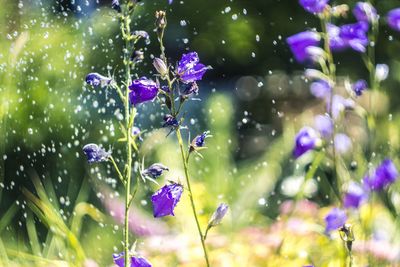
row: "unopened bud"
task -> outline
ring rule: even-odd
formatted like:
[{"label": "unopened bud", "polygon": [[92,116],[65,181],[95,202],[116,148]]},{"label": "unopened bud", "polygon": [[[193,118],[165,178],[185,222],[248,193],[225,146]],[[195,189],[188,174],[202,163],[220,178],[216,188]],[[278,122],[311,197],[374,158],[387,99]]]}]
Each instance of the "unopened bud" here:
[{"label": "unopened bud", "polygon": [[227,204],[223,203],[221,203],[213,214],[209,221],[208,226],[208,227],[212,227],[217,225],[220,224],[223,218],[226,214],[229,208],[229,207]]},{"label": "unopened bud", "polygon": [[153,63],[153,65],[157,71],[161,76],[161,77],[165,77],[168,73],[168,69],[165,63],[162,59],[158,58],[154,58]]}]

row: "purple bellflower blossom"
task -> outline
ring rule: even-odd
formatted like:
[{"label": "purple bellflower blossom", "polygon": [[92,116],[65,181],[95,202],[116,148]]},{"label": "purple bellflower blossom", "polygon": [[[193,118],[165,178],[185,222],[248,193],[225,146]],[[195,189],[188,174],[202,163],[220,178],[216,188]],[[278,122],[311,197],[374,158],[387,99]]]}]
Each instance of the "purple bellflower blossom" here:
[{"label": "purple bellflower blossom", "polygon": [[120,13],[122,12],[121,7],[119,1],[120,0],[112,0],[112,2],[111,7],[119,13]]},{"label": "purple bellflower blossom", "polygon": [[194,138],[192,142],[192,146],[196,148],[203,147],[205,144],[205,139],[211,136],[209,134],[210,132],[208,131],[203,132],[202,134],[198,135]]},{"label": "purple bellflower blossom", "polygon": [[129,87],[130,91],[129,95],[130,101],[131,104],[136,105],[144,102],[151,101],[157,96],[158,92],[158,87],[156,83],[152,80],[145,77],[142,77],[142,78],[134,80],[130,86]]},{"label": "purple bellflower blossom", "polygon": [[208,223],[208,227],[212,227],[217,225],[221,223],[222,220],[226,214],[229,208],[230,207],[226,204],[224,203],[220,203],[216,210],[211,217]]},{"label": "purple bellflower blossom", "polygon": [[196,82],[191,83],[187,84],[184,90],[183,91],[184,96],[188,96],[194,94],[194,95],[198,95],[199,88]]},{"label": "purple bellflower blossom", "polygon": [[343,25],[339,27],[329,23],[327,28],[330,40],[330,46],[333,51],[341,51],[350,48],[358,52],[365,52],[368,44],[368,32],[369,26],[367,22],[361,21],[356,23]]},{"label": "purple bellflower blossom", "polygon": [[168,167],[167,167],[160,163],[154,163],[146,169],[145,169],[142,171],[142,175],[151,177],[151,178],[155,179],[162,175],[164,171],[169,171]]},{"label": "purple bellflower blossom", "polygon": [[[152,267],[152,266],[145,258],[138,256],[132,256],[131,258],[131,262],[130,267]],[[124,254],[123,252],[118,254],[113,254],[113,259],[115,264],[119,267],[124,267]]]},{"label": "purple bellflower blossom", "polygon": [[[334,119],[337,119],[339,115],[347,109],[349,109],[353,108],[355,104],[353,100],[349,98],[345,98],[340,95],[335,95],[333,96],[332,105],[332,115]],[[330,107],[329,104],[328,107]]]},{"label": "purple bellflower blossom", "polygon": [[153,204],[153,214],[156,218],[170,215],[174,216],[174,209],[179,201],[181,197],[183,190],[183,185],[176,183],[173,183],[166,185],[160,189],[152,195],[151,200]]},{"label": "purple bellflower blossom", "polygon": [[329,84],[329,83],[324,80],[318,80],[311,83],[310,88],[310,90],[311,94],[318,98],[323,99],[328,99],[330,96],[331,91],[331,87]]},{"label": "purple bellflower blossom", "polygon": [[366,22],[373,23],[378,20],[378,17],[376,9],[369,3],[367,2],[357,2],[354,8],[353,9],[353,13],[355,17],[358,21],[362,21]]},{"label": "purple bellflower blossom", "polygon": [[328,138],[332,135],[334,126],[333,123],[332,119],[327,115],[316,115],[314,119],[314,124],[315,128],[320,134],[323,138]]},{"label": "purple bellflower blossom", "polygon": [[107,152],[96,144],[90,143],[92,144],[88,144],[83,147],[83,151],[87,157],[88,163],[94,163],[107,161],[111,154],[111,152]]},{"label": "purple bellflower blossom", "polygon": [[111,83],[112,79],[108,77],[106,77],[98,73],[89,73],[86,77],[86,83],[94,87],[99,86],[103,87],[108,85]]},{"label": "purple bellflower blossom", "polygon": [[190,52],[186,54],[181,55],[183,56],[182,57],[178,63],[177,69],[177,73],[183,83],[191,83],[202,79],[202,78],[205,73],[210,67],[206,66],[200,62],[198,55],[196,52]]},{"label": "purple bellflower blossom", "polygon": [[329,0],[299,0],[300,4],[307,12],[312,13],[318,14],[323,12],[328,4],[329,2]]},{"label": "purple bellflower blossom", "polygon": [[327,215],[325,218],[326,226],[325,232],[328,234],[332,231],[340,228],[346,223],[347,217],[345,211],[338,208],[333,208]]},{"label": "purple bellflower blossom", "polygon": [[357,208],[368,199],[368,194],[363,188],[363,187],[358,184],[354,182],[351,182],[345,194],[343,199],[344,207],[347,208]]},{"label": "purple bellflower blossom", "polygon": [[352,89],[357,96],[361,96],[364,90],[366,90],[368,87],[368,85],[366,81],[362,79],[359,79],[361,80],[357,80],[353,85],[352,83]]},{"label": "purple bellflower blossom", "polygon": [[317,135],[317,133],[313,128],[305,126],[298,133],[295,138],[295,146],[293,151],[293,155],[296,159],[297,158],[309,151],[315,148],[317,144],[319,139]]},{"label": "purple bellflower blossom", "polygon": [[373,191],[379,191],[383,189],[390,184],[394,183],[399,175],[398,171],[392,160],[388,159],[384,159],[381,163],[376,169],[376,170],[371,173],[370,173],[365,176],[363,181],[366,188]]},{"label": "purple bellflower blossom", "polygon": [[400,31],[400,8],[397,8],[392,10],[387,13],[387,22],[390,28],[394,29],[392,30]]},{"label": "purple bellflower blossom", "polygon": [[351,140],[347,135],[342,133],[339,133],[335,135],[334,139],[334,143],[336,151],[340,154],[344,154],[348,152],[352,148],[352,144]]},{"label": "purple bellflower blossom", "polygon": [[286,39],[286,41],[288,44],[296,60],[301,63],[305,62],[312,59],[312,58],[307,49],[307,48],[317,46],[320,44],[321,36],[317,32],[313,31],[304,31],[291,36]]}]

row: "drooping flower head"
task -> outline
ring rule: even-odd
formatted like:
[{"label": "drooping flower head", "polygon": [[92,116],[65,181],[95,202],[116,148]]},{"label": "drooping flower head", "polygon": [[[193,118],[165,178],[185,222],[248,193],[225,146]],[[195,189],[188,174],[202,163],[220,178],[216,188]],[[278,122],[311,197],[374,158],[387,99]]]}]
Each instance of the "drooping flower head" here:
[{"label": "drooping flower head", "polygon": [[377,12],[376,10],[370,3],[366,2],[357,2],[354,8],[353,9],[353,13],[355,17],[358,21],[370,22],[371,23],[375,22],[378,18]]},{"label": "drooping flower head", "polygon": [[366,188],[373,191],[379,191],[383,189],[390,184],[395,182],[399,174],[396,167],[393,162],[393,161],[389,159],[384,159],[381,163],[376,169],[376,170],[371,173],[370,173],[365,176],[363,181]]},{"label": "drooping flower head", "polygon": [[205,139],[208,137],[210,137],[209,133],[211,132],[207,131],[206,131],[201,134],[195,137],[192,142],[192,146],[197,147],[203,147],[205,143]]},{"label": "drooping flower head", "polygon": [[315,129],[319,132],[321,136],[325,138],[329,138],[332,135],[334,126],[333,123],[332,119],[327,115],[316,115],[314,119],[314,123]]},{"label": "drooping flower head", "polygon": [[111,78],[107,77],[104,76],[98,73],[89,73],[86,77],[86,83],[94,87],[99,86],[103,87],[110,84],[112,80]]},{"label": "drooping flower head", "polygon": [[387,13],[387,22],[390,28],[391,27],[393,30],[400,31],[400,8],[397,8],[392,10]]},{"label": "drooping flower head", "polygon": [[198,95],[199,88],[196,82],[192,82],[194,83],[190,83],[186,85],[184,90],[183,91],[183,95],[185,96],[189,96],[193,94],[196,95]]},{"label": "drooping flower head", "polygon": [[334,143],[336,151],[337,152],[340,154],[344,154],[348,152],[352,147],[352,143],[350,138],[345,134],[341,133],[337,133],[334,138]]},{"label": "drooping flower head", "polygon": [[296,159],[308,151],[314,149],[316,146],[318,139],[317,133],[316,132],[313,128],[305,126],[298,133],[295,138],[295,146],[293,151],[293,155]]},{"label": "drooping flower head", "polygon": [[357,96],[361,96],[364,90],[366,90],[368,87],[368,85],[366,81],[362,79],[358,80],[352,85],[352,89]]},{"label": "drooping flower head", "polygon": [[343,199],[344,207],[347,208],[357,208],[368,199],[368,193],[358,184],[354,182],[351,182],[345,194]]},{"label": "drooping flower head", "polygon": [[287,42],[296,60],[301,63],[312,59],[307,48],[320,45],[319,44],[321,39],[321,35],[316,32],[312,31],[304,31],[291,36],[286,39]]},{"label": "drooping flower head", "polygon": [[221,223],[221,222],[223,218],[226,214],[229,208],[229,207],[227,204],[223,203],[221,203],[213,214],[208,223],[208,226],[211,227],[215,226]]},{"label": "drooping flower head", "polygon": [[87,157],[88,163],[94,163],[107,161],[109,157],[111,154],[110,152],[106,152],[103,148],[100,147],[96,144],[91,143],[89,144],[88,144],[83,147],[83,151]]},{"label": "drooping flower head", "polygon": [[143,176],[148,176],[154,179],[155,179],[162,175],[164,171],[169,171],[169,168],[160,163],[154,163],[146,169],[143,170],[142,173]]},{"label": "drooping flower head", "polygon": [[310,90],[311,94],[318,98],[324,99],[328,99],[330,97],[331,91],[331,87],[327,81],[323,80],[318,80],[310,84]]},{"label": "drooping flower head", "polygon": [[120,0],[112,0],[112,2],[111,7],[117,11],[119,13],[121,13],[122,9],[121,11],[121,7],[119,1]]},{"label": "drooping flower head", "polygon": [[155,57],[153,61],[153,65],[159,74],[163,77],[168,74],[168,68],[165,63],[161,58],[159,58]]},{"label": "drooping flower head", "polygon": [[202,78],[205,73],[209,68],[200,62],[198,55],[196,52],[190,52],[186,54],[181,55],[183,56],[182,57],[178,63],[177,70],[177,74],[184,83],[189,83],[197,81],[202,79]]},{"label": "drooping flower head", "polygon": [[[353,100],[349,98],[344,98],[343,96],[339,95],[334,95],[333,97],[332,104],[331,109],[332,107],[332,115],[334,119],[337,119],[339,115],[347,109],[349,109],[353,108],[355,104]],[[328,105],[328,110],[330,106],[331,105]]]},{"label": "drooping flower head", "polygon": [[[145,258],[138,256],[132,256],[131,258],[131,262],[130,267],[152,267],[152,266]],[[115,264],[120,267],[124,267],[124,252],[117,254],[113,254],[113,259]]]},{"label": "drooping flower head", "polygon": [[319,14],[317,13],[322,13],[328,4],[329,2],[329,0],[299,0],[300,4],[307,12],[314,13]]},{"label": "drooping flower head", "polygon": [[346,223],[347,217],[345,211],[338,208],[333,208],[327,215],[325,218],[326,226],[325,231],[326,233],[330,233],[331,231],[336,230],[340,228]]},{"label": "drooping flower head", "polygon": [[183,190],[183,185],[176,183],[173,183],[166,185],[160,189],[152,195],[151,200],[153,204],[153,214],[156,218],[170,215],[174,216],[174,209],[179,201],[181,197]]},{"label": "drooping flower head", "polygon": [[136,105],[145,102],[153,100],[157,95],[158,93],[158,87],[156,83],[152,80],[145,77],[142,77],[142,78],[134,80],[130,86],[129,87],[130,91],[129,95],[130,101],[131,104]]},{"label": "drooping flower head", "polygon": [[328,29],[328,33],[330,40],[330,48],[334,51],[341,51],[350,48],[358,52],[365,52],[368,44],[368,31],[369,27],[368,23],[364,22],[365,21],[361,21],[356,23],[350,24],[346,24],[339,27],[332,24],[328,24],[327,31]]}]

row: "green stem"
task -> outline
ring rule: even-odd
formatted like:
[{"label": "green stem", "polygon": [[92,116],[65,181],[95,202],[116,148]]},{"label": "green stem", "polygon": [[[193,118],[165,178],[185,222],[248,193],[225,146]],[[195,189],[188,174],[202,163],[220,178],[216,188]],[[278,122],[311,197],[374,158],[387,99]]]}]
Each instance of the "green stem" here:
[{"label": "green stem", "polygon": [[176,129],[176,133],[180,149],[184,170],[187,186],[189,193],[189,197],[193,213],[201,242],[207,267],[211,266],[210,265],[208,257],[207,249],[205,243],[205,237],[202,232],[198,218],[197,214],[194,200],[193,195],[191,188],[190,180],[188,170],[188,161],[189,157],[187,156],[186,155],[183,143],[183,141],[181,133],[179,127]]},{"label": "green stem", "polygon": [[111,156],[110,155],[109,159],[113,165],[122,183],[125,185],[125,181],[123,176],[118,167],[113,157]]}]

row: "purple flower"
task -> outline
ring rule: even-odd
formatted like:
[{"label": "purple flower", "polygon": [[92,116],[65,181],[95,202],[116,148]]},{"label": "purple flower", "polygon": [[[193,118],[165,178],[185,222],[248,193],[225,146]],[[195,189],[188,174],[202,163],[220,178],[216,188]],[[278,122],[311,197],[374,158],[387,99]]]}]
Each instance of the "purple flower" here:
[{"label": "purple flower", "polygon": [[119,1],[120,0],[112,0],[112,2],[111,7],[117,11],[119,13],[121,13],[122,9],[121,11],[121,7]]},{"label": "purple flower", "polygon": [[352,85],[353,92],[354,91],[357,96],[361,96],[364,90],[366,90],[368,87],[368,85],[366,81],[362,79],[358,80]]},{"label": "purple flower", "polygon": [[322,13],[326,7],[329,1],[330,0],[299,0],[300,4],[307,12],[314,13]]},{"label": "purple flower", "polygon": [[169,171],[168,167],[167,167],[160,163],[154,163],[146,169],[143,170],[142,173],[143,176],[148,176],[154,179],[159,178],[157,177],[161,176],[164,171]]},{"label": "purple flower", "polygon": [[88,144],[83,147],[83,151],[87,157],[88,163],[94,163],[107,161],[109,157],[111,154],[110,152],[106,152],[103,148],[100,147],[96,144],[90,143],[92,144]]},{"label": "purple flower", "polygon": [[353,9],[353,13],[357,20],[360,21],[369,22],[373,22],[377,20],[378,18],[377,12],[376,10],[370,3],[366,2],[357,2],[354,8]]},{"label": "purple flower", "polygon": [[199,88],[196,82],[191,83],[187,84],[183,92],[184,95],[187,96],[191,95],[193,94],[198,95]]},{"label": "purple flower", "polygon": [[[130,266],[133,267],[152,267],[152,265],[144,258],[139,256],[137,257],[132,256],[131,258],[131,262]],[[120,267],[124,267],[124,252],[123,252],[119,254],[113,254],[113,259],[115,264]]]},{"label": "purple flower", "polygon": [[173,3],[173,0],[169,0],[168,3],[171,4]]},{"label": "purple flower", "polygon": [[189,83],[194,82],[198,80],[201,80],[203,76],[205,73],[209,68],[201,63],[200,62],[198,55],[196,52],[190,52],[186,54],[183,54],[181,59],[178,63],[177,69],[177,73],[181,80],[185,83]]},{"label": "purple flower", "polygon": [[192,144],[193,147],[203,147],[205,143],[205,139],[211,136],[208,134],[211,132],[207,131],[206,131],[202,133],[203,134],[198,135],[193,139]]},{"label": "purple flower", "polygon": [[137,30],[133,32],[132,35],[136,38],[150,39],[149,38],[149,34],[145,31],[141,30]]},{"label": "purple flower", "polygon": [[220,224],[223,218],[226,214],[229,208],[229,207],[227,204],[223,203],[221,203],[213,214],[208,223],[208,227],[212,227],[217,225]]},{"label": "purple flower", "polygon": [[314,46],[318,46],[320,42],[321,37],[317,32],[311,31],[304,31],[291,36],[286,39],[287,42],[296,60],[301,63],[311,59],[311,57],[308,51],[307,52],[307,48]]},{"label": "purple flower", "polygon": [[166,115],[165,115],[163,119],[164,121],[163,127],[178,127],[179,125],[179,123],[177,119],[173,116],[169,114],[168,114]]},{"label": "purple flower", "polygon": [[375,191],[379,191],[383,189],[390,184],[396,181],[396,180],[399,175],[399,174],[396,167],[393,162],[389,159],[384,159],[381,163],[376,169],[376,170],[369,174],[365,176],[363,181],[365,186],[370,190]]},{"label": "purple flower", "polygon": [[99,86],[103,87],[110,84],[112,80],[113,79],[104,76],[98,73],[89,73],[86,77],[86,83],[92,86]]},{"label": "purple flower", "polygon": [[316,131],[312,128],[306,126],[301,129],[295,137],[295,146],[293,151],[293,155],[296,159],[302,155],[308,151],[313,149],[316,146],[318,139]]},{"label": "purple flower", "polygon": [[157,95],[158,93],[158,87],[156,83],[152,80],[145,77],[142,77],[142,78],[134,80],[130,86],[129,87],[130,91],[129,95],[130,101],[131,104],[136,105],[145,102],[153,100]]},{"label": "purple flower", "polygon": [[336,151],[340,154],[344,154],[348,152],[351,149],[352,145],[351,139],[345,134],[341,133],[339,133],[335,135],[334,139],[334,143]]},{"label": "purple flower", "polygon": [[152,195],[151,200],[153,204],[153,214],[156,218],[165,216],[170,215],[174,216],[174,209],[179,201],[183,191],[183,186],[177,183],[173,183],[164,186]]},{"label": "purple flower", "polygon": [[348,98],[345,98],[340,95],[335,95],[333,96],[332,105],[332,115],[334,119],[337,119],[340,114],[345,110],[348,109],[353,108],[355,104],[353,100]]},{"label": "purple flower", "polygon": [[314,119],[314,125],[316,129],[320,134],[321,136],[325,138],[329,138],[332,135],[333,131],[333,127],[334,127],[332,119],[329,116],[325,115],[316,115]]},{"label": "purple flower", "polygon": [[398,31],[400,31],[400,8],[396,8],[388,12],[387,17],[387,22],[389,26],[390,27],[395,30]]},{"label": "purple flower", "polygon": [[328,82],[327,82],[324,80],[320,80],[313,82],[310,86],[310,90],[311,94],[318,98],[327,99],[329,98],[331,91],[331,87]]},{"label": "purple flower", "polygon": [[340,228],[346,223],[347,217],[345,211],[338,208],[333,208],[328,214],[325,218],[326,226],[325,232],[328,233],[334,230],[336,230]]},{"label": "purple flower", "polygon": [[351,182],[345,194],[343,199],[344,207],[349,208],[358,208],[361,204],[367,200],[368,196],[367,192],[358,184],[354,182]]},{"label": "purple flower", "polygon": [[369,25],[365,22],[361,21],[356,23],[343,25],[339,27],[332,24],[328,24],[328,33],[330,40],[330,46],[333,51],[341,51],[346,49],[351,48],[356,51],[361,52],[365,52],[368,44],[368,36],[367,36]]}]

